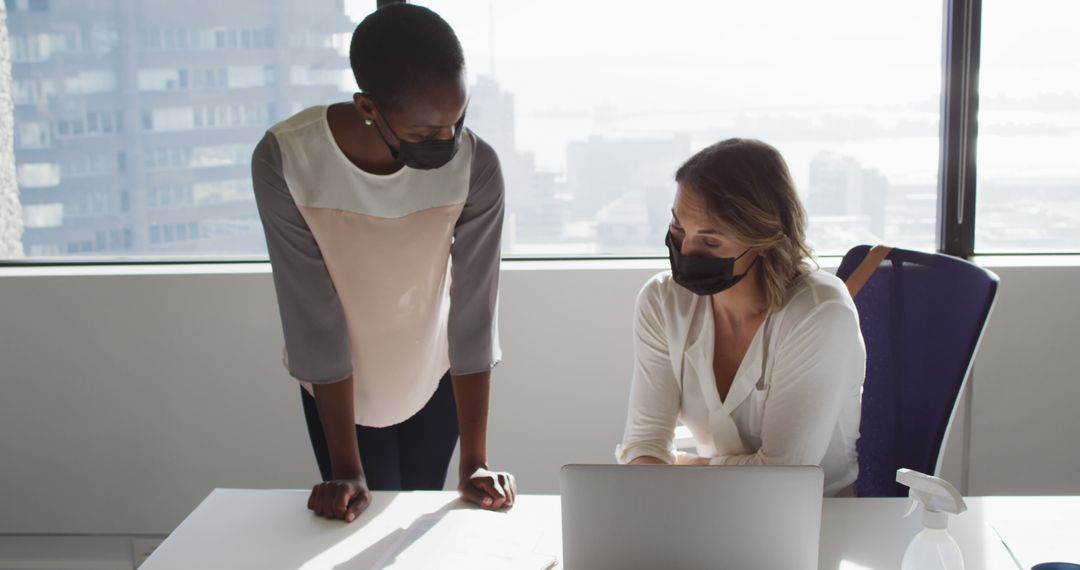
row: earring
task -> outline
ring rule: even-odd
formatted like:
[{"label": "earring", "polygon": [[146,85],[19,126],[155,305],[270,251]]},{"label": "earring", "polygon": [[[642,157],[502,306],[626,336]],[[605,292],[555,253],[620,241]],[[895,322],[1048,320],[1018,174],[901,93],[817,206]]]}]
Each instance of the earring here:
[{"label": "earring", "polygon": [[364,123],[367,126],[371,126],[373,125],[373,121],[370,119],[366,119],[365,118]]}]

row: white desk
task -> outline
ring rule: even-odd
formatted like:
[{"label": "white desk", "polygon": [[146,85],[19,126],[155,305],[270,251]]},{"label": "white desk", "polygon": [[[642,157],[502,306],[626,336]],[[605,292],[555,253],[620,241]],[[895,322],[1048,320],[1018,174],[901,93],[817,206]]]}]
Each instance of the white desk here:
[{"label": "white desk", "polygon": [[[451,492],[400,493],[376,492],[372,507],[352,524],[321,519],[306,510],[307,490],[217,490],[211,493],[142,566],[143,570],[240,568],[306,570],[367,568],[376,562],[419,515],[447,509],[469,508]],[[820,560],[821,570],[896,569],[909,540],[920,528],[919,516],[901,519],[907,508],[907,499],[826,499],[824,504]],[[1006,520],[1080,520],[1080,497],[989,497],[967,499],[969,511],[951,521],[950,530],[961,546],[968,569],[1015,570],[1016,566],[989,524]],[[516,506],[505,514],[545,529],[541,543],[545,550],[561,558],[561,528],[559,496],[520,495]]]}]

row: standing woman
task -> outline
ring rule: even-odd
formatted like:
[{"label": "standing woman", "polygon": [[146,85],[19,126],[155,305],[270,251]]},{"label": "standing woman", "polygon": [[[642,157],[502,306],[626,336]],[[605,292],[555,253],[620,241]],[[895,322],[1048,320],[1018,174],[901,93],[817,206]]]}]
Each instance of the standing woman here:
[{"label": "standing woman", "polygon": [[313,488],[307,506],[322,517],[352,521],[371,503],[370,490],[441,489],[460,432],[461,452],[459,493],[465,499],[490,509],[513,506],[516,483],[509,473],[488,471],[486,436],[491,370],[500,358],[495,325],[505,188],[495,150],[463,126],[468,101],[462,48],[452,28],[427,8],[401,3],[384,6],[360,22],[351,38],[350,61],[360,92],[349,102],[309,108],[271,127],[253,152],[252,171],[255,194],[266,237],[285,338],[285,364],[291,375],[302,382],[301,396],[308,429],[323,481]]}]

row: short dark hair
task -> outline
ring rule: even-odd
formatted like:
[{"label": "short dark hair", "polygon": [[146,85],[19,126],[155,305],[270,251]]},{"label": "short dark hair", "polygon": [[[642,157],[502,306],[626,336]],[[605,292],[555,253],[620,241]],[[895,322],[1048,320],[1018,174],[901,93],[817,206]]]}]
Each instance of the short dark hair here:
[{"label": "short dark hair", "polygon": [[401,2],[385,5],[369,15],[357,25],[352,37],[350,49],[350,62],[359,89],[381,106],[398,109],[405,98],[434,84],[457,81],[464,69],[464,56],[460,42],[450,25],[431,9]]}]

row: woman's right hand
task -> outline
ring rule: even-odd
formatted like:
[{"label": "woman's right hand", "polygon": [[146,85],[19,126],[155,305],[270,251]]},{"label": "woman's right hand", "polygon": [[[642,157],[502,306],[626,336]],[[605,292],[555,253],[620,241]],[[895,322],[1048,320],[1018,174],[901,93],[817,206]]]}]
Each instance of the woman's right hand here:
[{"label": "woman's right hand", "polygon": [[357,479],[337,479],[318,484],[312,489],[307,505],[316,515],[330,519],[352,522],[371,504],[372,496],[364,478]]}]

